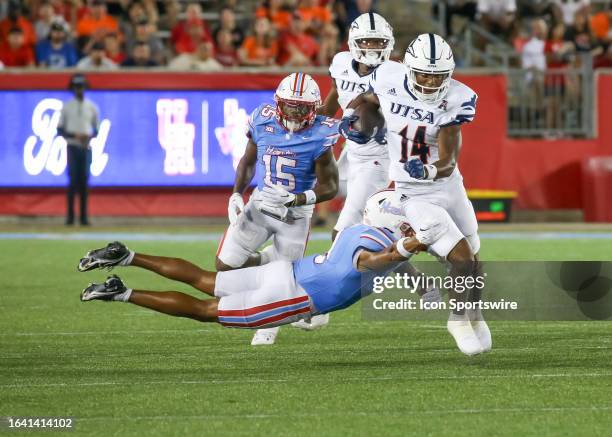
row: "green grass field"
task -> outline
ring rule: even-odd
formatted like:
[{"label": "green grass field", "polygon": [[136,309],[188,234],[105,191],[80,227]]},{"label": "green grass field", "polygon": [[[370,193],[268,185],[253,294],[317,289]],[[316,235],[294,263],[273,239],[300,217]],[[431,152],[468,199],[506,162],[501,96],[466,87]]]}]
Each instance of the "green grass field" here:
[{"label": "green grass field", "polygon": [[[608,322],[566,322],[562,323],[508,322],[491,323],[495,349],[484,356],[465,357],[456,349],[443,323],[393,322],[370,322],[362,320],[359,305],[333,315],[329,327],[311,334],[291,328],[282,329],[276,346],[253,348],[249,345],[251,333],[160,315],[128,304],[78,301],[79,291],[90,282],[105,279],[106,272],[76,273],[75,264],[86,250],[103,245],[103,241],[0,240],[0,416],[74,416],[76,432],[99,435],[442,435],[609,435],[612,428],[612,324]],[[524,240],[483,240],[482,257],[491,260],[573,259],[610,260],[612,240],[532,240],[527,233]],[[211,243],[125,242],[139,252],[182,257],[212,269],[215,245]],[[190,291],[185,287],[136,268],[119,270],[129,286],[157,290]],[[326,249],[326,242],[312,242],[308,252]]]}]

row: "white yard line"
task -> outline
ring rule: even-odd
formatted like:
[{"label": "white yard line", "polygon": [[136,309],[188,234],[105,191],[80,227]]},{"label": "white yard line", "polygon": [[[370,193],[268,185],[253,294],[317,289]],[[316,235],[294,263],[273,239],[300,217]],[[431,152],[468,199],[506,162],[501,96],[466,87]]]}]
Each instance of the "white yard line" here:
[{"label": "white yard line", "polygon": [[[23,384],[6,384],[0,385],[1,389],[45,388],[62,387],[70,388],[73,387],[88,387],[97,386],[101,387],[110,386],[129,386],[133,385],[142,386],[167,385],[206,385],[229,384],[251,384],[290,383],[303,382],[299,379],[253,379],[249,380],[241,379],[216,379],[214,380],[181,380],[175,381],[169,380],[147,381],[111,381],[101,382],[67,383]],[[465,375],[431,376],[422,375],[406,376],[357,377],[353,378],[334,378],[334,382],[394,381],[401,380],[412,380],[416,381],[431,380],[462,380],[485,379],[543,379],[566,378],[603,378],[612,377],[612,373],[560,373],[558,374],[536,374],[514,375]]]}]

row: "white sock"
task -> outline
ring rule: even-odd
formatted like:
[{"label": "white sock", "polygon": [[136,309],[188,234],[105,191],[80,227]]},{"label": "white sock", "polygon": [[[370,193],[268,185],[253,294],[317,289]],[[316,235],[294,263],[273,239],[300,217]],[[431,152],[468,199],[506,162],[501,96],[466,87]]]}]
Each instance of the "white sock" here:
[{"label": "white sock", "polygon": [[466,313],[459,315],[461,314],[456,314],[452,312],[451,312],[448,319],[449,322],[469,322],[469,320]]},{"label": "white sock", "polygon": [[131,263],[135,255],[135,252],[133,251],[129,251],[129,253],[128,257],[127,257],[118,264],[121,266],[129,266]]},{"label": "white sock", "polygon": [[114,301],[117,301],[128,302],[133,290],[132,289],[128,289],[122,293],[114,295],[113,298]]}]

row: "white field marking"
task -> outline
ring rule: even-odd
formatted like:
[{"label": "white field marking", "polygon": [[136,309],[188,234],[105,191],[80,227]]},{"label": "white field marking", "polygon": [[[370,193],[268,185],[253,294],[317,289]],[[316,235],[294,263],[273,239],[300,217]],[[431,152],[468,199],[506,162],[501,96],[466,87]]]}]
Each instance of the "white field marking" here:
[{"label": "white field marking", "polygon": [[[395,349],[410,351],[410,355],[423,354],[448,354],[457,352],[457,348],[427,349],[411,348],[408,344],[401,348],[399,344]],[[517,353],[559,349],[559,345],[546,346],[515,348],[494,348],[495,353]],[[229,347],[243,344],[235,342],[227,344],[228,348],[224,349],[214,349],[218,353],[230,353],[234,356],[251,356],[252,353],[250,349],[245,349],[241,351],[230,350]],[[19,360],[35,358],[38,350],[34,350],[32,354],[25,353],[21,354],[16,354],[0,355],[0,359],[5,360],[14,359]],[[606,346],[571,346],[572,350],[603,350],[612,349],[612,347]],[[75,353],[73,354],[63,354],[62,357],[92,358],[96,358],[100,355]],[[182,357],[197,358],[202,356],[197,352],[181,352],[173,354]],[[124,358],[135,356],[126,353],[120,354],[112,354],[104,353],[104,358],[111,357]],[[289,353],[294,356],[311,355],[311,351],[292,351]],[[342,350],[334,349],[334,352],[339,353],[346,352],[351,354],[356,350]],[[145,353],[138,356],[148,356],[153,355],[156,353]],[[382,349],[389,350],[388,346]]]},{"label": "white field marking", "polygon": [[[161,416],[134,416],[118,417],[114,416],[106,417],[77,417],[77,421],[130,421],[153,420],[178,420],[182,421],[187,420],[242,419],[250,420],[253,419],[272,419],[288,417],[305,418],[315,417],[358,416],[364,417],[395,416],[406,417],[406,412],[373,411],[369,412],[344,411],[338,412],[296,413],[268,414],[249,414],[227,415],[222,414],[200,415],[191,415],[179,416],[175,415]],[[608,411],[612,410],[612,406],[591,406],[589,407],[566,407],[514,408],[451,409],[441,410],[437,408],[428,410],[410,410],[410,415],[470,414],[520,413],[547,413],[570,412],[593,412]]]},{"label": "white field marking", "polygon": [[[167,233],[111,232],[64,233],[42,232],[0,232],[0,240],[43,240],[104,241],[120,240],[135,241],[178,242],[217,242],[222,238],[222,233],[211,232],[193,233],[184,234],[180,233],[172,234]],[[527,232],[484,232],[479,234],[481,239],[513,240],[564,240],[568,239],[607,240],[612,240],[612,232]],[[329,232],[315,232],[310,234],[309,239],[315,241],[329,241]]]},{"label": "white field marking", "polygon": [[[218,326],[210,323],[206,328],[178,330],[146,330],[102,331],[90,332],[86,331],[78,332],[18,332],[10,333],[4,332],[0,333],[0,337],[23,336],[52,336],[56,335],[61,336],[117,335],[128,334],[160,334],[191,333],[208,332],[217,330]],[[532,331],[566,329],[576,329],[577,326],[588,326],[594,322],[587,322],[569,321],[546,324],[537,324],[540,322],[534,322],[526,321],[523,323],[516,324],[512,322],[507,323],[513,323],[512,329],[527,329]],[[353,327],[358,326],[362,329],[375,329],[380,326],[396,323],[407,322],[402,320],[384,321],[380,321],[331,322],[330,327]],[[414,325],[415,321],[408,321],[410,329],[420,329],[418,328],[446,330],[446,320],[441,320],[440,325],[420,324]],[[501,331],[495,332],[495,336],[514,335],[514,333],[508,333]],[[612,342],[612,338],[604,338],[597,340],[603,342]],[[153,312],[143,312],[144,314],[159,315]],[[501,321],[493,321],[493,323],[498,323]]]},{"label": "white field marking", "polygon": [[137,331],[133,330],[115,331],[98,331],[88,332],[84,331],[78,332],[29,332],[7,333],[0,333],[0,337],[15,336],[77,336],[84,335],[82,336],[99,335],[97,336],[112,335],[153,334],[159,335],[158,334],[168,333],[172,334],[179,333],[191,334],[205,332],[210,332],[214,330],[212,326],[207,329],[185,330],[143,330]]},{"label": "white field marking", "polygon": [[[153,381],[118,381],[75,383],[18,384],[8,384],[0,385],[0,388],[8,389],[68,387],[115,386],[127,386],[136,385],[140,386],[155,385],[206,385],[229,384],[249,384],[290,383],[302,382],[298,379],[219,379],[215,380],[185,380],[173,381],[169,380]],[[494,379],[536,379],[569,378],[593,378],[612,377],[612,373],[577,373],[575,374],[541,374],[519,375],[461,375],[439,376],[423,376],[419,375],[411,376],[392,376],[370,377],[340,378],[334,378],[334,382],[346,382],[381,381],[412,380],[416,381],[429,380],[445,380]]]}]

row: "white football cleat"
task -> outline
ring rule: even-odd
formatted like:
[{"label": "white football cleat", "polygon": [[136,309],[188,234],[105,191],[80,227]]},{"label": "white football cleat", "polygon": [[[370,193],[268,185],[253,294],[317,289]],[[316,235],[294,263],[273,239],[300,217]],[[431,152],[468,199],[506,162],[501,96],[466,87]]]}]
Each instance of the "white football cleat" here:
[{"label": "white football cleat", "polygon": [[478,354],[483,352],[483,348],[472,327],[471,323],[466,314],[462,315],[458,315],[451,313],[451,314],[447,323],[447,328],[449,332],[453,337],[457,345],[461,352],[469,356]]},{"label": "white football cleat", "polygon": [[485,320],[484,319],[480,310],[467,310],[466,312],[469,319],[472,327],[482,347],[483,352],[489,352],[492,348],[492,338],[490,330]]},{"label": "white football cleat", "polygon": [[291,326],[305,330],[309,331],[313,331],[321,328],[325,326],[329,323],[329,314],[322,314],[316,315],[311,317],[310,321],[303,320],[303,319],[296,322],[291,323]]},{"label": "white football cleat", "polygon": [[265,345],[270,345],[274,344],[277,335],[280,328],[278,326],[273,328],[259,329],[255,333],[252,339],[251,344],[252,346]]}]

